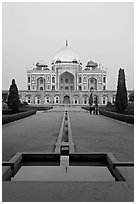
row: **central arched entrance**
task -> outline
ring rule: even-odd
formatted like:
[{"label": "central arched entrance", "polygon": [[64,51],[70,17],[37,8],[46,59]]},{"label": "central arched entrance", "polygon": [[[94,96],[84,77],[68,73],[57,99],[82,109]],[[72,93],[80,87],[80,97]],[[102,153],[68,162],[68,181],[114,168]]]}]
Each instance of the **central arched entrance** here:
[{"label": "central arched entrance", "polygon": [[68,95],[64,96],[64,98],[63,103],[66,104],[70,104],[70,97]]},{"label": "central arched entrance", "polygon": [[59,78],[59,90],[68,90],[66,91],[70,90],[68,91],[74,90],[74,75],[66,71],[67,72],[62,73]]}]

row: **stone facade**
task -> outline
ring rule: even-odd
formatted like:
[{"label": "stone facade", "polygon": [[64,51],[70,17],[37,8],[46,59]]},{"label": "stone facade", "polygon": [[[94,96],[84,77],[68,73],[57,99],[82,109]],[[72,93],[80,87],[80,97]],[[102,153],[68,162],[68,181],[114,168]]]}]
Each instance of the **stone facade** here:
[{"label": "stone facade", "polygon": [[[88,91],[19,91],[20,97],[20,98],[23,102],[24,100],[28,102],[30,104],[36,104],[43,105],[49,103],[55,105],[62,105],[66,104],[73,105],[88,105],[89,98],[90,92]],[[112,103],[113,104],[115,100],[116,91],[94,91],[93,93],[94,101],[95,99],[96,94],[98,98],[98,104],[101,105],[106,105],[108,101]]]},{"label": "stone facade", "polygon": [[19,91],[20,96],[20,100],[28,102],[28,104],[32,104],[43,105],[48,103],[56,105],[62,105],[66,104],[73,105],[87,105],[90,93],[93,93],[94,101],[97,94],[99,105],[106,105],[108,101],[113,104],[115,100],[116,91],[107,91],[107,70],[102,68],[95,62],[91,60],[87,63],[85,67],[82,64],[76,52],[71,49],[66,42],[66,46],[57,52],[49,67],[44,61],[38,62],[32,68],[27,70],[27,83],[28,91]]}]

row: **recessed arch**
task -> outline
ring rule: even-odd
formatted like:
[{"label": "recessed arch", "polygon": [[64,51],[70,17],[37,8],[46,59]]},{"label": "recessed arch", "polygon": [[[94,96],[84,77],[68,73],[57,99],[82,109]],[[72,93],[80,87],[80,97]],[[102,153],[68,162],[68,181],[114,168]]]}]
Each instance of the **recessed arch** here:
[{"label": "recessed arch", "polygon": [[50,103],[51,99],[49,95],[45,95],[44,100],[45,98],[45,103]]},{"label": "recessed arch", "polygon": [[108,97],[107,95],[103,95],[102,98],[102,103],[103,105],[107,105]]},{"label": "recessed arch", "polygon": [[87,95],[84,95],[83,98],[83,104],[88,104],[89,98]]},{"label": "recessed arch", "polygon": [[73,98],[73,103],[75,104],[79,104],[79,96],[78,95],[74,95]]},{"label": "recessed arch", "polygon": [[97,90],[97,79],[94,77],[92,77],[88,79],[88,90],[92,91]]},{"label": "recessed arch", "polygon": [[25,96],[25,100],[29,105],[31,102],[31,96],[29,94]]},{"label": "recessed arch", "polygon": [[111,99],[111,103],[114,104],[115,104],[116,99],[116,95],[114,95],[116,94],[112,95]]},{"label": "recessed arch", "polygon": [[43,77],[39,77],[37,80],[37,90],[42,90],[40,91],[45,90],[45,79]]},{"label": "recessed arch", "polygon": [[41,96],[40,95],[36,95],[34,98],[34,103],[37,104],[41,104]]},{"label": "recessed arch", "polygon": [[60,104],[60,96],[59,95],[55,95],[54,98],[54,103],[56,104]]},{"label": "recessed arch", "polygon": [[66,104],[70,104],[70,97],[71,96],[65,95],[63,99],[63,103]]},{"label": "recessed arch", "polygon": [[59,76],[59,89],[62,90],[74,90],[74,75],[67,71],[63,73]]}]

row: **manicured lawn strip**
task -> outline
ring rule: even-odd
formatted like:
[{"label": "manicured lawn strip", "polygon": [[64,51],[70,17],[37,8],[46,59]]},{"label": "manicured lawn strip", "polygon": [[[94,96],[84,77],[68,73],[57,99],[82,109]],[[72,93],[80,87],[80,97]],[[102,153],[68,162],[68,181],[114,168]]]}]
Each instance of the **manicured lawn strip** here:
[{"label": "manicured lawn strip", "polygon": [[49,110],[53,108],[53,106],[44,107],[42,106],[28,106],[27,109],[30,110],[32,110],[30,109],[40,111],[45,110]]},{"label": "manicured lawn strip", "polygon": [[16,120],[17,120],[27,117],[31,115],[36,114],[36,110],[29,110],[27,111],[15,114],[9,115],[3,115],[2,118],[2,124],[4,124],[15,121]]},{"label": "manicured lawn strip", "polygon": [[133,115],[129,115],[121,114],[117,113],[104,110],[99,110],[99,114],[109,117],[115,119],[122,121],[127,123],[134,124],[134,116]]}]

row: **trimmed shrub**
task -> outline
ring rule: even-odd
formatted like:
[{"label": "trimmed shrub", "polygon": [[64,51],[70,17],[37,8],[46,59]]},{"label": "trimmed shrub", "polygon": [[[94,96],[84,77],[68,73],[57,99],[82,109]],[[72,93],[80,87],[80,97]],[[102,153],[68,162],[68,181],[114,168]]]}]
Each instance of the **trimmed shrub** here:
[{"label": "trimmed shrub", "polygon": [[29,104],[25,101],[21,102],[20,101],[19,107],[27,107],[28,105]]},{"label": "trimmed shrub", "polygon": [[93,103],[93,99],[92,92],[89,97],[89,105],[93,106],[92,105]]},{"label": "trimmed shrub", "polygon": [[10,86],[8,98],[8,108],[12,110],[13,113],[17,113],[19,108],[19,102],[20,104],[19,98],[18,89],[14,79],[12,81],[12,85]]},{"label": "trimmed shrub", "polygon": [[109,117],[115,119],[122,121],[127,123],[134,124],[134,116],[130,115],[126,115],[113,112],[103,110],[99,110],[99,114]]},{"label": "trimmed shrub", "polygon": [[110,108],[114,106],[112,105],[111,102],[108,101],[106,107]]},{"label": "trimmed shrub", "polygon": [[7,103],[3,102],[2,103],[2,110],[8,110],[8,106]]},{"label": "trimmed shrub", "polygon": [[33,105],[29,106],[29,104],[26,108],[29,110],[35,110],[39,111],[52,109],[54,107],[52,106],[45,106],[47,107],[41,106],[31,106]]},{"label": "trimmed shrub", "polygon": [[6,116],[7,115],[2,116],[2,124],[4,124],[15,121],[16,120],[17,120],[27,117],[31,115],[36,114],[36,110],[31,110],[24,112],[10,115]]},{"label": "trimmed shrub", "polygon": [[14,114],[11,112],[13,111],[9,109],[7,110],[2,110],[2,115],[9,115]]},{"label": "trimmed shrub", "polygon": [[90,106],[82,106],[82,109],[84,109],[89,111],[90,110]]},{"label": "trimmed shrub", "polygon": [[118,77],[118,82],[117,89],[116,98],[115,105],[119,113],[125,112],[124,111],[127,107],[128,103],[127,96],[127,92],[126,85],[125,76],[124,69],[121,69],[120,67]]}]

